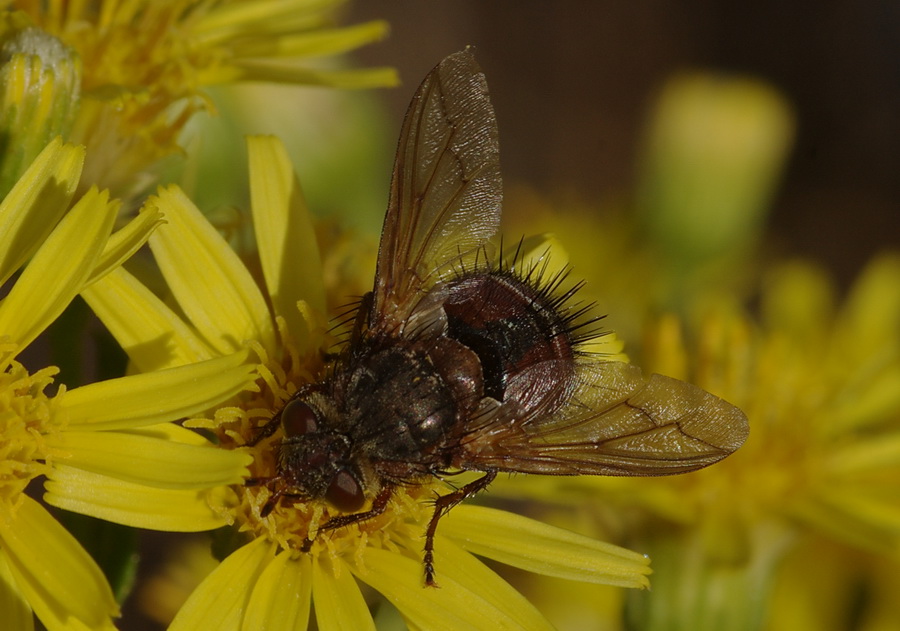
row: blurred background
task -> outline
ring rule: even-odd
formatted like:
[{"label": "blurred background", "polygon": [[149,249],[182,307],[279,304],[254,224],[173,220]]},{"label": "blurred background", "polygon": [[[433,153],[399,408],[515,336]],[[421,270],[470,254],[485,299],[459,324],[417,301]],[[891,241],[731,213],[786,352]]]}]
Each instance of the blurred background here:
[{"label": "blurred background", "polygon": [[[736,73],[764,80],[781,92],[793,109],[796,123],[794,144],[771,203],[767,247],[772,252],[812,257],[829,269],[846,286],[873,252],[900,244],[900,4],[887,0],[828,2],[685,3],[668,0],[650,0],[639,3],[579,0],[552,11],[543,3],[502,0],[433,0],[426,2],[353,3],[346,22],[383,18],[392,25],[387,41],[356,52],[361,65],[395,65],[404,84],[398,89],[378,92],[391,108],[383,152],[386,166],[392,158],[396,131],[413,89],[435,63],[449,53],[473,44],[488,79],[500,126],[503,172],[507,186],[524,181],[544,195],[599,201],[616,201],[633,189],[644,120],[663,83],[675,73],[690,70]],[[507,205],[507,217],[516,211]]]}]

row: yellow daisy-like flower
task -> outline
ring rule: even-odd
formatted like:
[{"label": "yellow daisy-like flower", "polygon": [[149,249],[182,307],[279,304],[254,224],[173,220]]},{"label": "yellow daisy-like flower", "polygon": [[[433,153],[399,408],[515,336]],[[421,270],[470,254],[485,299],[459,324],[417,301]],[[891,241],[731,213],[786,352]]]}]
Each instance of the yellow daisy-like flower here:
[{"label": "yellow daisy-like flower", "polygon": [[388,25],[380,20],[347,27],[334,27],[334,14],[341,0],[289,0],[269,3],[250,0],[120,2],[112,0],[97,0],[76,3],[17,0],[5,5],[27,14],[35,26],[77,52],[82,64],[81,100],[70,139],[88,146],[85,180],[127,194],[148,183],[135,178],[161,157],[177,151],[181,134],[193,114],[211,107],[201,90],[204,86],[241,81],[259,81],[355,88],[395,85],[398,79],[393,69],[334,69],[317,64],[315,58],[342,53],[384,38]]},{"label": "yellow daisy-like flower", "polygon": [[[196,590],[174,621],[170,629],[296,629],[305,627],[313,603],[319,629],[373,629],[373,618],[358,583],[369,585],[391,602],[415,628],[548,628],[548,623],[527,600],[472,555],[483,556],[534,572],[582,581],[636,587],[647,586],[648,561],[644,556],[502,511],[465,505],[455,508],[442,522],[436,538],[436,564],[440,589],[426,588],[423,583],[422,547],[435,493],[447,493],[449,485],[438,481],[397,491],[382,516],[324,533],[316,530],[335,510],[320,502],[284,501],[263,517],[270,494],[265,486],[237,486],[241,501],[227,514],[247,543],[229,555]],[[326,289],[322,283],[322,267],[309,214],[283,146],[273,137],[254,137],[249,140],[252,209],[263,278],[258,282],[187,197],[175,187],[162,190],[151,204],[166,213],[167,223],[150,238],[151,247],[183,318],[121,269],[106,276],[83,294],[141,370],[155,370],[236,352],[249,344],[259,359],[260,392],[244,396],[236,406],[220,409],[212,420],[192,419],[188,424],[216,431],[223,445],[252,452],[254,477],[272,474],[275,454],[271,440],[250,448],[244,447],[300,385],[316,381],[324,367],[322,353],[332,342],[326,327]]]},{"label": "yellow daisy-like flower", "polygon": [[[895,254],[878,257],[866,268],[843,304],[836,307],[835,290],[823,272],[807,264],[782,265],[771,274],[761,293],[762,323],[757,323],[730,306],[719,306],[684,334],[677,319],[662,317],[645,339],[642,362],[655,371],[689,380],[741,406],[750,420],[751,434],[743,449],[713,469],[665,479],[642,480],[576,479],[561,482],[567,493],[591,493],[605,507],[616,512],[623,534],[621,541],[652,556],[656,570],[653,595],[630,594],[629,620],[639,629],[805,629],[892,628],[898,623],[895,604],[892,616],[886,616],[883,576],[897,572],[900,544],[900,258]],[[536,480],[543,494],[563,495],[563,486],[552,480]],[[888,626],[858,626],[862,620],[877,621]]]},{"label": "yellow daisy-like flower", "polygon": [[77,110],[81,81],[81,66],[77,55],[55,38],[33,27],[27,17],[20,13],[0,12],[0,129],[4,142],[0,157],[0,196],[4,196],[32,161],[51,139],[59,135],[66,136],[69,132]]},{"label": "yellow daisy-like flower", "polygon": [[[175,425],[158,425],[208,407],[252,384],[252,372],[230,357],[197,371],[123,378],[47,394],[58,369],[49,366],[31,373],[15,359],[66,307],[81,290],[113,270],[142,245],[161,218],[155,211],[144,212],[116,233],[111,234],[120,204],[93,187],[66,212],[78,183],[84,150],[57,140],[49,143],[0,204],[0,281],[7,282],[26,260],[30,261],[0,303],[0,571],[0,600],[5,629],[32,629],[32,611],[50,631],[66,629],[114,629],[111,619],[119,610],[103,574],[74,538],[36,501],[24,493],[30,482],[41,475],[48,478],[47,502],[92,514],[109,486],[128,493],[128,503],[159,497],[158,505],[144,510],[185,511],[194,521],[179,513],[165,525],[211,528],[224,522],[210,507],[207,494],[227,492],[225,485],[241,479],[246,461],[243,454],[212,449],[206,440]],[[197,395],[170,399],[172,382],[180,385],[187,379],[198,380]],[[192,457],[205,468],[203,478],[183,464]],[[227,375],[218,385],[209,384],[209,376]]]}]

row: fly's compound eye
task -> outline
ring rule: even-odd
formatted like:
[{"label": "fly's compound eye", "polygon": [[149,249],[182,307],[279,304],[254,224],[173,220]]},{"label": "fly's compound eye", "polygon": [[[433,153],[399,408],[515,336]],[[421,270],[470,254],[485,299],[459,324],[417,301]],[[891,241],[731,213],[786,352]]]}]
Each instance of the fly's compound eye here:
[{"label": "fly's compound eye", "polygon": [[339,510],[343,512],[349,512],[359,510],[365,502],[365,498],[363,490],[356,478],[346,469],[341,469],[333,476],[325,493],[324,497],[326,501]]},{"label": "fly's compound eye", "polygon": [[314,410],[307,404],[297,399],[288,402],[282,411],[280,421],[285,437],[301,436],[316,431],[318,426],[318,422]]}]

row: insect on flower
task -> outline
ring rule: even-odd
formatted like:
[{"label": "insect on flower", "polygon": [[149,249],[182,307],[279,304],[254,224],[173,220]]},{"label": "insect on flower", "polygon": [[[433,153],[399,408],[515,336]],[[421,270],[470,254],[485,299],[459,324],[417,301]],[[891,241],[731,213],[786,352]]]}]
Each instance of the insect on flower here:
[{"label": "insect on flower", "polygon": [[413,97],[401,131],[373,289],[361,300],[349,339],[320,382],[303,385],[254,437],[253,444],[282,429],[275,476],[248,480],[247,485],[267,485],[272,493],[262,512],[265,517],[283,497],[322,500],[338,512],[319,529],[319,533],[373,518],[383,512],[396,489],[464,471],[483,472],[482,476],[437,499],[424,538],[425,584],[435,586],[433,556],[435,531],[442,516],[461,501],[488,486],[500,471],[555,475],[662,475],[688,472],[714,463],[740,448],[749,432],[745,415],[734,406],[690,384],[655,374],[646,379],[637,367],[584,352],[584,343],[597,335],[596,321],[570,299],[580,285],[562,292],[565,273],[546,278],[539,267],[518,271],[516,263],[493,263],[490,241],[499,226],[502,194],[497,127],[484,76],[469,50],[449,56],[430,72]]}]

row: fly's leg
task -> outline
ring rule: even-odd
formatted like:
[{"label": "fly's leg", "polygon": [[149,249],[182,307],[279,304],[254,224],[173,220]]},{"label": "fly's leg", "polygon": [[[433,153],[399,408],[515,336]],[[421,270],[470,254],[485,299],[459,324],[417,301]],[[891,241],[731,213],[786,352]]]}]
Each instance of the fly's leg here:
[{"label": "fly's leg", "polygon": [[[338,529],[352,524],[366,521],[382,514],[385,510],[390,499],[394,493],[395,487],[391,485],[385,485],[374,499],[372,505],[369,510],[357,513],[342,515],[332,518],[319,528],[318,531]],[[305,552],[309,550],[314,540],[307,538],[300,549]]]},{"label": "fly's leg", "polygon": [[454,507],[465,499],[477,493],[487,487],[496,477],[496,471],[487,471],[484,476],[465,485],[455,491],[444,495],[437,498],[433,515],[426,530],[423,563],[424,561],[425,582],[426,586],[437,587],[434,577],[434,538],[439,520]]},{"label": "fly's leg", "polygon": [[245,443],[245,446],[252,447],[256,445],[264,439],[274,434],[280,425],[280,415],[277,415],[266,422],[258,433]]},{"label": "fly's leg", "polygon": [[[331,530],[339,528],[355,523],[361,522],[376,517],[384,512],[389,500],[394,492],[394,486],[388,485],[381,489],[379,493],[375,498],[370,509],[363,512],[339,516],[332,518],[319,528],[316,534],[324,530]],[[301,547],[301,552],[309,552],[316,535],[311,538],[305,538]]]},{"label": "fly's leg", "polygon": [[288,493],[286,488],[282,487],[272,491],[273,484],[283,478],[280,476],[269,477],[247,478],[244,482],[244,487],[261,486],[267,486],[270,491],[270,495],[260,511],[260,517],[265,518],[270,514],[282,497],[294,497],[301,498],[304,496],[294,493]]}]

